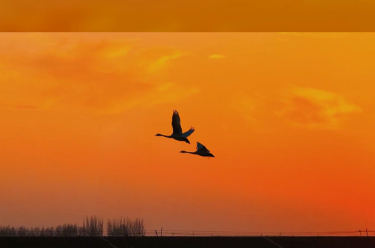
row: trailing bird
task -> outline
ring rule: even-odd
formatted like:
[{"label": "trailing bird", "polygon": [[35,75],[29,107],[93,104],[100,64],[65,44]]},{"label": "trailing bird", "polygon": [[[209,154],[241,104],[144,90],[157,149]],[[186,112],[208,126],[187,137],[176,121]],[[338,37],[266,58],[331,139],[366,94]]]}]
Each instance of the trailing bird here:
[{"label": "trailing bird", "polygon": [[190,141],[186,138],[189,136],[196,130],[192,127],[186,132],[182,134],[182,130],[180,122],[180,118],[178,113],[175,109],[173,112],[172,119],[172,123],[173,133],[169,136],[158,133],[156,136],[160,136],[168,138],[172,138],[178,141],[185,141],[185,142],[190,144]]},{"label": "trailing bird", "polygon": [[210,152],[205,146],[198,142],[197,143],[197,150],[195,152],[181,151],[179,152],[182,153],[188,153],[197,155],[207,157],[215,157],[214,155],[210,153]]}]

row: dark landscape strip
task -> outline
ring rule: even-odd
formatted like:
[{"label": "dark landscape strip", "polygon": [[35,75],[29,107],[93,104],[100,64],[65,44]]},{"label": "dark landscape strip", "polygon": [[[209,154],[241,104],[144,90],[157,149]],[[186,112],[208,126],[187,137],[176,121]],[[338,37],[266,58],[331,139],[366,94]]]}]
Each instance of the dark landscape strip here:
[{"label": "dark landscape strip", "polygon": [[196,237],[152,237],[148,236],[142,237],[118,237],[113,236],[109,237],[0,237],[0,247],[3,248],[91,248],[130,248],[202,248],[210,247],[221,248],[249,248],[253,247],[262,248],[307,248],[375,248],[375,237],[360,236],[354,237],[351,236],[347,237],[338,236],[332,237],[287,237],[273,236],[251,237]]}]

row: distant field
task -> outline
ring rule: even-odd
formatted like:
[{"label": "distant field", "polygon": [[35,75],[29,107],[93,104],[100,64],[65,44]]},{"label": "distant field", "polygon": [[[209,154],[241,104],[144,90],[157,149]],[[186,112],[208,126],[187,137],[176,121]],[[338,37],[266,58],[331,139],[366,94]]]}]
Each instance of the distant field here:
[{"label": "distant field", "polygon": [[375,237],[160,237],[95,237],[0,237],[0,247],[3,248],[85,248],[153,248],[275,248],[279,247],[286,248],[375,248]]}]

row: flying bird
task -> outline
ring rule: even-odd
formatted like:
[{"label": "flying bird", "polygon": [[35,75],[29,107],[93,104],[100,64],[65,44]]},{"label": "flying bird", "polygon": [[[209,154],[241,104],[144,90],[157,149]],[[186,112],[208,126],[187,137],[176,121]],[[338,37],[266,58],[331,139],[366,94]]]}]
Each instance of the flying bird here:
[{"label": "flying bird", "polygon": [[205,146],[198,142],[197,143],[197,150],[195,152],[181,151],[179,152],[182,153],[188,153],[197,155],[205,157],[215,157],[214,155],[210,153],[210,152]]},{"label": "flying bird", "polygon": [[185,142],[190,144],[190,141],[186,138],[189,136],[196,130],[192,127],[186,132],[182,134],[182,130],[180,122],[180,118],[178,113],[175,109],[173,112],[172,119],[172,124],[173,132],[170,136],[161,134],[159,133],[155,135],[158,136],[162,136],[168,138],[172,138],[178,141],[185,141]]}]

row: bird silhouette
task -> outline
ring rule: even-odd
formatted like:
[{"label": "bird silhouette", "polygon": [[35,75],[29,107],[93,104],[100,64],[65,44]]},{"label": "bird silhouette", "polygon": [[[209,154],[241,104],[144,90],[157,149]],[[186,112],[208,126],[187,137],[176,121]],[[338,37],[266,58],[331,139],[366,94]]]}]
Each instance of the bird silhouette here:
[{"label": "bird silhouette", "polygon": [[205,146],[198,142],[197,143],[197,150],[195,152],[181,151],[179,152],[182,153],[188,153],[197,155],[205,157],[215,157],[214,155],[210,153],[210,152]]},{"label": "bird silhouette", "polygon": [[189,136],[196,130],[192,127],[187,132],[183,133],[182,134],[182,130],[180,122],[180,117],[177,111],[175,109],[173,112],[172,119],[172,123],[173,133],[170,135],[164,135],[159,133],[155,135],[158,136],[160,136],[168,138],[172,138],[178,141],[185,141],[185,142],[190,144],[190,141],[186,138]]}]

